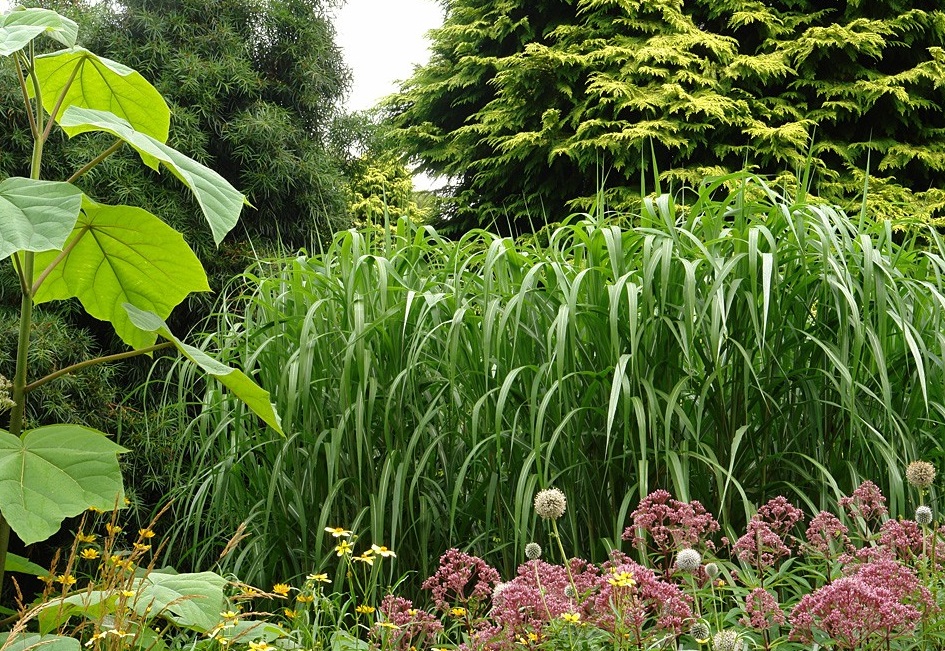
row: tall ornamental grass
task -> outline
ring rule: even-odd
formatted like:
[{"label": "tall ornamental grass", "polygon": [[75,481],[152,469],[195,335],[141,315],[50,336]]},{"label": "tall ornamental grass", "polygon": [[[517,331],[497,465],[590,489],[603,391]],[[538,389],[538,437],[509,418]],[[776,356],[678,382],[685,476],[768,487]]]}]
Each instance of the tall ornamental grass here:
[{"label": "tall ornamental grass", "polygon": [[601,560],[609,547],[620,547],[629,507],[655,488],[666,488],[681,500],[699,499],[730,527],[742,526],[756,504],[783,493],[816,512],[865,478],[879,479],[894,513],[905,507],[901,468],[915,458],[935,456],[945,408],[945,245],[933,230],[903,239],[887,224],[778,194],[757,177],[737,176],[706,183],[695,193],[646,200],[640,215],[622,219],[586,214],[519,242],[477,230],[454,242],[403,219],[385,229],[342,232],[323,254],[262,262],[238,281],[241,291],[224,299],[206,343],[255,376],[274,395],[287,437],[276,438],[241,405],[200,381],[184,362],[171,371],[182,400],[195,388],[202,393],[180,442],[175,543],[178,556],[205,568],[243,521],[247,536],[224,563],[246,581],[263,585],[325,568],[334,548],[323,528],[342,525],[398,552],[398,570],[430,575],[441,552],[455,545],[481,555],[508,574],[518,563],[536,525],[529,501],[538,488],[555,485],[576,505],[560,522],[561,535],[575,555]]}]

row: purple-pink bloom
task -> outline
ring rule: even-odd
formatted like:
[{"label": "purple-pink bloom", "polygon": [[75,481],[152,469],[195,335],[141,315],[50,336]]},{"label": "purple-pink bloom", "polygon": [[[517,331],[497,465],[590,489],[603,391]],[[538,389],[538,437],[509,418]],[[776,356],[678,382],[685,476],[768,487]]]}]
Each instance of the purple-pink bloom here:
[{"label": "purple-pink bloom", "polygon": [[[408,651],[412,648],[420,648],[426,642],[435,641],[438,634],[443,630],[443,626],[439,619],[427,611],[415,608],[411,600],[391,595],[387,595],[383,600],[379,609],[383,616],[383,621],[393,624],[396,628],[383,629],[386,648]],[[382,632],[380,626],[376,625],[372,630],[372,634],[376,639]]]},{"label": "purple-pink bloom", "polygon": [[469,555],[454,548],[447,551],[441,556],[438,571],[422,583],[422,588],[431,590],[434,603],[442,610],[447,610],[454,604],[466,605],[473,599],[480,601],[491,595],[493,587],[500,579],[498,572],[480,558]]},{"label": "purple-pink bloom", "polygon": [[819,554],[829,559],[837,558],[842,554],[850,554],[854,552],[854,548],[848,536],[849,529],[833,514],[826,511],[822,511],[811,520],[806,533],[807,551]]},{"label": "purple-pink bloom", "polygon": [[706,536],[719,530],[719,525],[712,515],[697,500],[687,503],[676,500],[666,490],[656,490],[645,497],[632,514],[633,525],[625,530],[622,536],[623,540],[632,540],[634,544],[646,541],[647,534],[657,551],[664,554],[670,554],[681,548],[695,548],[702,545],[714,550],[714,544]]},{"label": "purple-pink bloom", "polygon": [[886,499],[878,487],[872,482],[868,480],[861,483],[859,487],[848,497],[841,498],[838,504],[852,516],[860,515],[867,521],[879,519],[887,514],[888,510],[885,505]]},{"label": "purple-pink bloom", "polygon": [[746,598],[745,607],[746,617],[742,619],[742,626],[749,626],[758,630],[764,630],[769,628],[773,625],[783,625],[787,621],[774,595],[762,588],[754,588]]}]

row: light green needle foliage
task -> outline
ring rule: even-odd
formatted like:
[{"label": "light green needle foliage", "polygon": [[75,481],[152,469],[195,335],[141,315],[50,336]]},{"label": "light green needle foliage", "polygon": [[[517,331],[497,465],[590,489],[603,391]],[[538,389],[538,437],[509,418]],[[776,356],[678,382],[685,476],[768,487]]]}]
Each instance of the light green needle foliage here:
[{"label": "light green needle foliage", "polygon": [[[262,430],[244,408],[210,387],[200,398],[200,415],[180,439],[177,547],[199,566],[210,562],[244,519],[249,536],[227,562],[242,578],[262,584],[319,569],[333,553],[325,526],[345,526],[398,551],[398,569],[429,576],[433,560],[449,546],[471,548],[511,573],[535,530],[531,500],[537,487],[556,485],[567,494],[568,510],[559,526],[572,554],[601,559],[620,539],[630,509],[649,491],[664,487],[683,500],[697,499],[735,528],[757,504],[781,493],[815,510],[865,476],[880,480],[895,512],[905,503],[899,468],[937,444],[945,405],[945,373],[939,343],[945,320],[945,246],[931,230],[932,249],[896,241],[888,225],[859,225],[834,207],[792,201],[753,177],[731,176],[705,185],[677,204],[669,194],[645,200],[641,215],[620,220],[587,215],[519,242],[477,230],[454,242],[402,219],[385,231],[341,232],[324,254],[262,263],[238,282],[244,292],[221,303],[216,332],[205,339],[271,389],[288,438],[279,440]],[[168,387],[194,387],[192,369],[179,366]]]}]

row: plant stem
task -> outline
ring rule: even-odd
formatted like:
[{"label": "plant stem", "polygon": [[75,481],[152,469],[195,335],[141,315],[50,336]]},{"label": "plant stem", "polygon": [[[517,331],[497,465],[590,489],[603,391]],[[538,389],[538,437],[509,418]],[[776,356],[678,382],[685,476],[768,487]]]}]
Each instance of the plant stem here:
[{"label": "plant stem", "polygon": [[84,175],[93,168],[119,149],[124,143],[122,140],[118,139],[108,148],[70,176],[65,182],[71,183]]},{"label": "plant stem", "polygon": [[25,386],[23,390],[27,393],[45,384],[66,374],[84,369],[97,364],[120,360],[169,348],[175,345],[171,342],[165,342],[144,348],[111,355],[98,357],[80,362],[58,370],[35,381]]}]

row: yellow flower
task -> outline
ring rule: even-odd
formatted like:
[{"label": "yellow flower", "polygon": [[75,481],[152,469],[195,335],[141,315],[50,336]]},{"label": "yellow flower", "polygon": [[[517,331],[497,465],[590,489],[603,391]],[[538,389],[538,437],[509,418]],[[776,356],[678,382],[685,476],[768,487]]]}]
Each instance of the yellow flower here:
[{"label": "yellow flower", "polygon": [[56,576],[55,581],[62,584],[64,586],[70,586],[75,584],[77,580],[73,575],[69,574],[61,574]]},{"label": "yellow flower", "polygon": [[109,536],[115,536],[123,530],[120,526],[114,525],[110,523],[106,523],[105,528]]},{"label": "yellow flower", "polygon": [[347,554],[351,554],[353,551],[352,545],[347,541],[341,541],[335,548],[336,556],[341,557]]},{"label": "yellow flower", "polygon": [[371,606],[367,605],[359,605],[355,608],[355,612],[361,614],[370,614],[375,612],[375,608]]},{"label": "yellow flower", "polygon": [[231,610],[221,613],[221,617],[226,620],[234,620],[238,618],[238,613]]},{"label": "yellow flower", "polygon": [[315,582],[327,583],[331,583],[331,581],[326,573],[319,573],[317,574],[311,574],[306,577],[308,581]]},{"label": "yellow flower", "polygon": [[385,546],[379,546],[373,543],[371,548],[373,552],[380,556],[385,557],[396,557],[396,554]]},{"label": "yellow flower", "polygon": [[292,588],[288,585],[283,583],[276,583],[272,588],[272,592],[278,595],[283,597],[287,596],[289,592]]},{"label": "yellow flower", "polygon": [[80,543],[94,543],[97,538],[97,534],[86,534],[80,533],[76,535],[76,540]]},{"label": "yellow flower", "polygon": [[138,552],[143,552],[147,551],[151,549],[151,545],[148,545],[136,542],[133,545],[134,550]]},{"label": "yellow flower", "polygon": [[466,615],[466,609],[462,607],[454,607],[450,610],[450,614],[456,617],[461,617]]},{"label": "yellow flower", "polygon": [[136,596],[136,592],[132,590],[122,590],[121,593],[123,597],[130,598]]},{"label": "yellow flower", "polygon": [[407,614],[412,617],[416,616],[419,614],[419,610],[415,608],[411,608],[413,609],[408,609]]},{"label": "yellow flower", "polygon": [[576,613],[569,612],[561,614],[561,617],[565,622],[573,624],[578,624],[580,621],[580,615]]},{"label": "yellow flower", "polygon": [[254,642],[256,641],[249,641],[249,647],[250,651],[274,651],[274,648],[264,641]]},{"label": "yellow flower", "polygon": [[87,547],[80,552],[80,557],[87,560],[93,560],[99,558],[100,554],[98,550],[90,547]]},{"label": "yellow flower", "polygon": [[391,622],[384,621],[386,622],[380,622],[377,624],[380,628],[381,627],[393,630],[398,630],[401,628]]},{"label": "yellow flower", "polygon": [[359,561],[367,564],[373,566],[375,558],[370,550],[366,550],[362,555],[353,557],[353,560]]},{"label": "yellow flower", "polygon": [[338,527],[326,527],[325,531],[331,534],[334,538],[345,537],[350,537],[353,531],[346,530],[342,528]]},{"label": "yellow flower", "polygon": [[616,587],[631,587],[637,584],[636,583],[631,572],[620,572],[615,574],[607,580],[609,584]]},{"label": "yellow flower", "polygon": [[155,532],[147,528],[142,528],[144,529],[139,529],[138,533],[141,538],[146,539],[150,539],[156,536]]},{"label": "yellow flower", "polygon": [[300,594],[296,597],[296,601],[300,603],[310,603],[314,601],[314,595],[308,594]]},{"label": "yellow flower", "polygon": [[290,619],[295,618],[297,614],[295,610],[287,608],[286,607],[283,611],[285,617],[289,618]]}]

